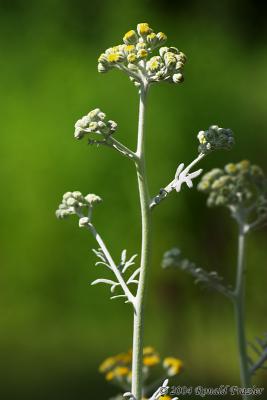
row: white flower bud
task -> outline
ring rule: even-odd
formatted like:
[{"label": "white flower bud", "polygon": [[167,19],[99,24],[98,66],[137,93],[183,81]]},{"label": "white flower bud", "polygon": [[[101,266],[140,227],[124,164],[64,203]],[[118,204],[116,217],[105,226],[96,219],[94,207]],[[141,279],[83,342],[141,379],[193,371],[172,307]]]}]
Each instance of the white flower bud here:
[{"label": "white flower bud", "polygon": [[96,124],[99,126],[97,127],[101,129],[106,127],[106,124],[102,121],[100,121]]},{"label": "white flower bud", "polygon": [[77,139],[79,139],[83,138],[84,134],[84,131],[80,128],[76,128],[74,133],[74,137]]},{"label": "white flower bud", "polygon": [[179,60],[176,64],[175,69],[177,70],[181,70],[183,68],[184,64],[180,61]]},{"label": "white flower bud", "polygon": [[79,219],[79,227],[85,227],[90,221],[88,217],[83,217]]},{"label": "white flower bud", "polygon": [[106,114],[100,111],[98,114],[98,117],[100,120],[104,120],[106,118]]},{"label": "white flower bud", "polygon": [[159,32],[160,33],[156,33],[158,34],[156,35],[160,46],[162,44],[165,42],[166,42],[167,38],[166,34],[162,33],[164,32]]},{"label": "white flower bud", "polygon": [[169,68],[174,67],[177,61],[175,55],[171,52],[169,51],[165,53],[164,56],[165,65]]},{"label": "white flower bud", "polygon": [[79,191],[76,191],[72,192],[72,197],[77,200],[80,200],[82,197],[82,193]]},{"label": "white flower bud", "polygon": [[110,132],[111,131],[113,132],[116,131],[118,125],[117,124],[115,121],[110,120],[109,119],[108,124],[110,128]]},{"label": "white flower bud", "polygon": [[155,46],[158,42],[159,41],[156,34],[153,32],[149,34],[146,39],[148,43],[151,47]]},{"label": "white flower bud", "polygon": [[66,192],[63,196],[63,200],[67,200],[68,198],[72,197],[72,192]]},{"label": "white flower bud", "polygon": [[98,63],[98,72],[100,73],[104,73],[108,72],[109,68],[108,64],[106,65],[105,65],[102,63]]},{"label": "white flower bud", "polygon": [[205,136],[205,132],[203,130],[199,132],[197,136],[198,139],[201,144],[207,143],[205,142],[207,141]]},{"label": "white flower bud", "polygon": [[171,46],[171,48],[170,46],[168,51],[178,55],[179,54],[179,50],[175,47]]},{"label": "white flower bud", "polygon": [[172,78],[174,83],[179,83],[183,82],[183,75],[181,73],[178,73],[174,74]]},{"label": "white flower bud", "polygon": [[88,113],[88,116],[91,121],[93,121],[97,120],[98,114],[101,112],[99,108],[97,108],[93,110]]},{"label": "white flower bud", "polygon": [[102,201],[102,199],[98,196],[94,194],[89,194],[84,197],[87,202],[91,205],[95,204],[93,203],[98,203]]},{"label": "white flower bud", "polygon": [[96,122],[91,122],[89,125],[89,131],[92,132],[96,132],[98,129],[98,123]]},{"label": "white flower bud", "polygon": [[78,120],[75,124],[75,128],[86,128],[88,125],[90,121],[89,117],[88,116],[84,116],[84,117]]},{"label": "white flower bud", "polygon": [[147,47],[146,43],[142,42],[138,42],[140,43],[137,43],[136,48],[137,52],[139,50],[147,49]]},{"label": "white flower bud", "polygon": [[66,200],[66,204],[70,207],[75,207],[73,206],[77,205],[77,201],[72,197],[71,197]]},{"label": "white flower bud", "polygon": [[161,57],[163,57],[165,53],[169,51],[169,48],[167,47],[162,47],[159,49],[159,53]]},{"label": "white flower bud", "polygon": [[104,64],[104,66],[107,62],[107,55],[104,53],[102,53],[98,59],[98,62]]}]

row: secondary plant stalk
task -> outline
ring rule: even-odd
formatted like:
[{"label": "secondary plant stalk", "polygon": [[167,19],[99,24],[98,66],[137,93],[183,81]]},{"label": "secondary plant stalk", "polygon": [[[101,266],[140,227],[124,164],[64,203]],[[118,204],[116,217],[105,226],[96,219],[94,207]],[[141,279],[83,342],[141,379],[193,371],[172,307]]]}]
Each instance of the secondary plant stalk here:
[{"label": "secondary plant stalk", "polygon": [[138,132],[138,139],[136,155],[137,156],[136,165],[139,193],[141,210],[142,226],[141,268],[136,298],[136,311],[134,315],[133,336],[133,350],[132,373],[132,387],[131,391],[137,400],[141,400],[142,396],[142,379],[143,357],[143,342],[144,320],[144,306],[147,281],[147,273],[149,261],[150,245],[151,220],[150,199],[148,189],[145,161],[144,125],[145,119],[146,97],[148,88],[144,84],[141,89],[140,98]]},{"label": "secondary plant stalk", "polygon": [[[237,271],[236,284],[235,291],[234,302],[236,321],[237,336],[239,353],[240,373],[241,386],[244,388],[250,387],[250,376],[248,364],[247,349],[247,345],[245,333],[245,234],[242,226],[240,226],[239,236],[238,241],[238,250]],[[243,395],[243,399],[247,400],[249,396]],[[251,395],[249,398],[251,399]]]}]

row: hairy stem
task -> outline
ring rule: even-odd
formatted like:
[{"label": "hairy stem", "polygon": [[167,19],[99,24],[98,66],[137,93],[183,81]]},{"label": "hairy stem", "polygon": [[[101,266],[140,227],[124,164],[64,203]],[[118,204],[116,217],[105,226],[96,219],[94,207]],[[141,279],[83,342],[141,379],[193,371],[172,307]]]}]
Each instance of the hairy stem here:
[{"label": "hairy stem", "polygon": [[147,276],[147,272],[149,260],[150,246],[150,237],[151,225],[150,200],[147,181],[145,162],[144,133],[145,110],[146,104],[147,86],[143,85],[141,89],[139,111],[138,138],[136,156],[137,154],[136,166],[140,200],[142,224],[142,239],[140,275],[136,298],[136,311],[134,316],[133,337],[133,350],[132,373],[132,394],[135,396],[136,400],[141,400],[142,395],[142,391],[143,343],[144,317],[144,303],[146,290]]},{"label": "hairy stem", "polygon": [[[250,387],[250,376],[248,362],[247,349],[247,345],[245,333],[245,235],[244,231],[243,226],[240,226],[239,236],[238,241],[238,250],[237,269],[236,284],[235,291],[234,302],[236,321],[237,336],[239,353],[240,373],[241,387]],[[243,395],[243,399],[247,400],[249,396]]]}]

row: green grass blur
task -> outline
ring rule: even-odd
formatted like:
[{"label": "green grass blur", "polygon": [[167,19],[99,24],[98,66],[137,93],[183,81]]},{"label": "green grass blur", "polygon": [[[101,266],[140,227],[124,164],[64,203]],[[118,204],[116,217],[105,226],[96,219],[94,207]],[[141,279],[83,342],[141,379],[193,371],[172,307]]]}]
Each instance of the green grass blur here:
[{"label": "green grass blur", "polygon": [[[147,21],[156,30],[166,32],[169,45],[177,46],[188,55],[184,84],[180,86],[164,84],[153,87],[150,93],[147,120],[147,159],[151,193],[156,193],[172,176],[178,163],[191,161],[197,152],[196,133],[212,124],[233,128],[236,138],[236,147],[230,152],[220,152],[209,156],[202,164],[205,170],[247,157],[267,170],[267,56],[266,33],[258,2],[240,1],[189,1],[187,5],[180,2],[136,1],[118,2],[110,0],[95,2],[80,0],[14,1],[0,0],[0,41],[1,133],[0,142],[1,212],[0,335],[0,397],[4,399],[75,399],[106,398],[117,391],[105,383],[97,370],[102,358],[131,348],[131,313],[128,306],[119,301],[110,302],[106,287],[90,287],[89,283],[99,275],[91,249],[96,246],[92,238],[78,228],[74,218],[61,222],[55,219],[54,212],[64,192],[74,190],[98,193],[104,200],[95,213],[95,223],[117,259],[123,247],[131,254],[140,250],[140,220],[135,173],[130,162],[109,149],[90,147],[73,139],[73,123],[92,108],[100,107],[119,124],[118,139],[132,147],[135,145],[138,107],[137,89],[117,70],[101,76],[96,69],[96,59],[102,50],[121,41],[122,34],[140,22]],[[230,281],[234,279],[236,248],[236,228],[224,210],[207,210],[204,196],[194,190],[185,189],[178,195],[174,194],[154,212],[153,258],[151,267],[145,333],[146,343],[155,346],[162,355],[177,355],[185,361],[185,372],[175,384],[235,384],[239,382],[232,309],[225,299],[194,285],[191,278],[178,271],[161,271],[160,262],[164,250],[178,245],[188,257],[209,269],[216,269]],[[266,229],[252,235],[248,242],[247,327],[249,340],[267,330],[266,311]],[[254,382],[264,386],[266,374],[261,373]]]}]

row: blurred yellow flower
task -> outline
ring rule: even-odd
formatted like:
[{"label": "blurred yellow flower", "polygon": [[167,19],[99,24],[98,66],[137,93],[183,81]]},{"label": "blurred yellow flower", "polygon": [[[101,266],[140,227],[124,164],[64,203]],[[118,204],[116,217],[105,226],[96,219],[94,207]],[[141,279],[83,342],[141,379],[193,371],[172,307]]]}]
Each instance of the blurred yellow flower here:
[{"label": "blurred yellow flower", "polygon": [[149,356],[145,356],[143,359],[143,364],[146,366],[153,366],[159,364],[160,360],[159,356],[156,354]]},{"label": "blurred yellow flower", "polygon": [[167,371],[168,376],[173,376],[179,374],[182,370],[183,366],[183,362],[180,359],[172,357],[166,357],[163,361],[163,366]]}]

